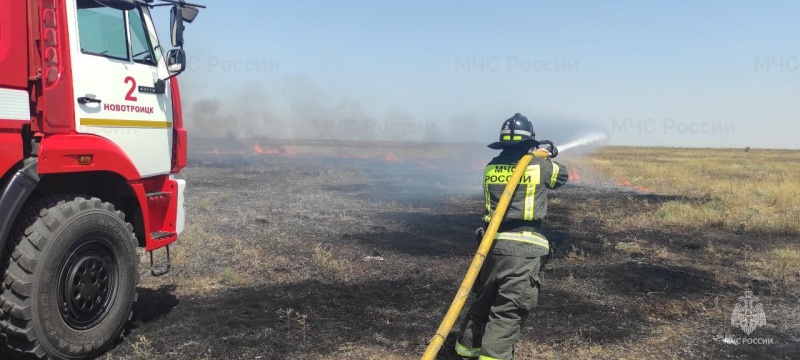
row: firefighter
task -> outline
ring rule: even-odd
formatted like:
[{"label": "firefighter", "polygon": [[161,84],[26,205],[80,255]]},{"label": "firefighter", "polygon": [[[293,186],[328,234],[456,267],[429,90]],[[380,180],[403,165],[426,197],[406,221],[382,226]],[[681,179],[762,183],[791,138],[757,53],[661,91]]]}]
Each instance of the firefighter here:
[{"label": "firefighter", "polygon": [[[513,359],[515,342],[521,337],[521,329],[530,311],[537,305],[540,282],[539,272],[541,267],[542,257],[549,254],[549,241],[541,234],[542,224],[547,211],[547,191],[565,185],[568,179],[568,170],[564,165],[551,160],[551,155],[546,149],[535,149],[533,159],[522,177],[499,228],[493,245],[485,261],[473,290],[476,297],[462,323],[455,349],[458,355],[465,358],[478,358],[482,360]],[[485,229],[516,165],[521,157],[537,146],[533,126],[527,118],[518,113],[502,124],[500,140],[487,146],[503,152],[489,162],[484,171],[485,216],[483,220]]]}]

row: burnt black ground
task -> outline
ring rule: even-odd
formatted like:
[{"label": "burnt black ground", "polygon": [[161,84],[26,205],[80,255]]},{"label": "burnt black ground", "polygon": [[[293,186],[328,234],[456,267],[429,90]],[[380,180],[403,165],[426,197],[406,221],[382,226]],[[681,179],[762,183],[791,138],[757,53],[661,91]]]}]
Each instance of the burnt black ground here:
[{"label": "burnt black ground", "polygon": [[[217,154],[195,151],[182,175],[187,181],[188,230],[174,247],[175,264],[172,274],[154,280],[142,267],[143,280],[129,335],[104,357],[111,359],[349,359],[418,358],[448,307],[477,246],[473,233],[480,222],[484,204],[480,190],[480,171],[461,160],[452,165],[434,156],[424,162],[380,156],[381,150],[365,159],[342,158],[340,153],[325,151],[320,158],[303,152],[290,156],[244,154]],[[736,263],[740,246],[765,241],[709,229],[657,228],[634,232],[608,225],[604,218],[647,211],[675,197],[646,194],[611,186],[578,183],[568,185],[553,193],[547,234],[559,247],[544,271],[544,284],[537,311],[530,318],[519,347],[518,358],[750,358],[787,359],[800,358],[799,299],[796,294],[776,292],[745,275]],[[751,337],[773,338],[771,345],[727,345],[714,336],[748,337],[730,324],[731,310],[744,289],[754,289],[767,312],[768,326],[756,330]],[[643,252],[618,252],[616,243],[634,240],[663,247],[675,256],[664,258]],[[721,253],[730,255],[728,262],[709,263],[702,255],[708,241],[730,244]],[[439,359],[453,359],[451,335]],[[769,237],[772,246],[796,240],[787,238]]]}]

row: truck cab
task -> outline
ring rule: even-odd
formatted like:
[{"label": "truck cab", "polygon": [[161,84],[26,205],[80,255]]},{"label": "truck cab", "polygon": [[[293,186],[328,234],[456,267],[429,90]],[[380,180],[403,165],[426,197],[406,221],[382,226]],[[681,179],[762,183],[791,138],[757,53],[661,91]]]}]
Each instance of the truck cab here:
[{"label": "truck cab", "polygon": [[[3,352],[59,359],[92,358],[102,353],[119,338],[131,312],[139,276],[137,246],[150,254],[151,273],[157,277],[169,271],[169,245],[176,241],[185,224],[183,193],[187,183],[176,176],[187,164],[187,132],[183,127],[180,92],[176,76],[186,69],[183,34],[185,24],[193,22],[202,6],[179,0],[17,0],[0,2],[0,252],[4,284],[0,289],[0,358]],[[170,11],[170,50],[164,49],[150,13],[163,9]],[[152,252],[163,249],[165,266],[156,267]]]}]

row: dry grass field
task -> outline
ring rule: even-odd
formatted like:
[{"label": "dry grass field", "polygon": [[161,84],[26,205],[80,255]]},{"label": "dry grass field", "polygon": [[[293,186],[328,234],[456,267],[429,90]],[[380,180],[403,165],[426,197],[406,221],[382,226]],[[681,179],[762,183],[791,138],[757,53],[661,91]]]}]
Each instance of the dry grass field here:
[{"label": "dry grass field", "polygon": [[[800,151],[760,150],[741,150],[638,148],[615,147],[602,150],[578,165],[589,164],[603,176],[618,179],[628,179],[632,185],[654,190],[660,194],[682,196],[685,200],[665,203],[657,213],[656,220],[659,224],[702,227],[717,227],[734,233],[800,235],[800,157]],[[651,225],[644,220],[643,225]]]},{"label": "dry grass field", "polygon": [[[418,359],[448,306],[475,250],[474,229],[479,225],[483,207],[480,186],[481,165],[489,160],[487,154],[452,145],[344,144],[302,145],[261,141],[257,147],[251,143],[196,143],[183,177],[189,182],[187,230],[173,249],[173,272],[161,278],[150,277],[145,267],[129,335],[104,358],[111,359]],[[800,359],[800,196],[800,151],[605,148],[585,158],[560,157],[573,171],[572,182],[552,194],[547,234],[557,248],[545,268],[539,307],[530,317],[517,350],[517,359]],[[745,289],[753,292],[764,309],[767,322],[749,335],[731,324],[731,316]],[[451,335],[438,358],[454,359]],[[762,344],[735,344],[751,337]]]},{"label": "dry grass field", "polygon": [[[715,229],[760,240],[760,242],[743,244],[748,251],[742,258],[749,272],[755,277],[769,279],[774,286],[787,287],[800,275],[800,151],[724,149],[681,149],[612,147],[603,149],[592,156],[576,161],[576,166],[590,169],[589,173],[612,179],[616,183],[663,195],[672,195],[680,198],[662,203],[656,210],[643,212],[631,218],[611,220],[638,229],[675,227],[697,231]],[[717,252],[721,246],[709,242],[705,247],[714,260],[723,260]],[[786,244],[771,241],[776,238],[797,239]]]}]

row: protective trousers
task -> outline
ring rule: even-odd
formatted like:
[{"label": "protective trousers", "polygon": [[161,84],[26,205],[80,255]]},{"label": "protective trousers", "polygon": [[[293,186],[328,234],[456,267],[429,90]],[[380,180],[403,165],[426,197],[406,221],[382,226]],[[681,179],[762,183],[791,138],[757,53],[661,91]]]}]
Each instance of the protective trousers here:
[{"label": "protective trousers", "polygon": [[502,255],[491,253],[487,256],[477,281],[475,290],[477,297],[472,304],[461,325],[460,336],[456,344],[456,351],[460,356],[488,360],[500,359],[507,360],[513,359],[514,347],[521,335],[521,330],[529,313],[537,304],[540,285],[539,271],[541,266],[541,257],[529,257],[514,255]]}]

